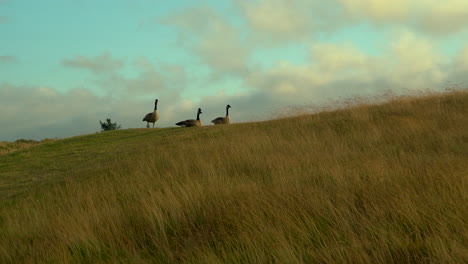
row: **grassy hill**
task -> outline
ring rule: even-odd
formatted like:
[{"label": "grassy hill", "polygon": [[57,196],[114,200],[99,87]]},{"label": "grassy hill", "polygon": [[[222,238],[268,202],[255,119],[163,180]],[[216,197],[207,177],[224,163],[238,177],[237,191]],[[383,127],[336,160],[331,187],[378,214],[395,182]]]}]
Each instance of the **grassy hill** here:
[{"label": "grassy hill", "polygon": [[410,98],[398,98],[379,105],[365,104],[346,109],[286,118],[264,122],[194,128],[134,129],[113,131],[36,144],[0,156],[0,263],[273,263],[468,263],[468,91],[458,91]]}]

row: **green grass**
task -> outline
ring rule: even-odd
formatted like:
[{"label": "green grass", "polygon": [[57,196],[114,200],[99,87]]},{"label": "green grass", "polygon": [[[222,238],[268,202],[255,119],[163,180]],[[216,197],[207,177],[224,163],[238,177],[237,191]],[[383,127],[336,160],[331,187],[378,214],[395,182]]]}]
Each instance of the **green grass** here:
[{"label": "green grass", "polygon": [[107,165],[118,156],[137,153],[150,142],[154,140],[161,142],[170,134],[177,134],[177,131],[171,132],[176,128],[168,128],[157,130],[137,129],[108,131],[108,132],[75,137],[67,139],[58,140],[45,144],[33,144],[21,151],[14,152],[8,155],[0,156],[0,198],[12,196],[43,184],[48,184],[52,182],[63,181],[70,173],[68,172],[74,171],[73,175],[93,175],[95,170]]},{"label": "green grass", "polygon": [[467,263],[468,256],[468,91],[457,91],[410,98],[397,98],[381,105],[363,104],[346,109],[290,117],[264,122],[194,128],[134,129],[113,131],[36,144],[0,156],[0,263],[325,263]]}]

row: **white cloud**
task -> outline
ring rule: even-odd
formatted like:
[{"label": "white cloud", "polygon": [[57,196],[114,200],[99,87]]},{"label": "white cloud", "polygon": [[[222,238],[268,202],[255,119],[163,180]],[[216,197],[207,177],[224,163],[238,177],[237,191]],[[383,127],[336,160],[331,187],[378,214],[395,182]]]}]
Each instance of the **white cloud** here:
[{"label": "white cloud", "polygon": [[256,32],[261,32],[274,36],[297,38],[309,34],[312,28],[312,24],[308,18],[308,11],[304,1],[271,0],[263,0],[261,1],[239,1],[243,13],[250,27]]},{"label": "white cloud", "polygon": [[250,52],[246,45],[242,40],[239,30],[215,10],[208,7],[195,8],[187,9],[177,15],[165,18],[160,21],[164,24],[175,26],[180,30],[181,38],[179,44],[183,47],[188,49],[201,58],[203,62],[220,74],[228,74],[243,75],[245,72],[247,58]]},{"label": "white cloud", "polygon": [[374,23],[383,23],[401,25],[428,33],[439,35],[445,35],[455,33],[467,29],[468,19],[468,1],[462,0],[448,0],[444,1],[434,0],[395,0],[391,1],[371,0],[338,0],[345,10],[348,17],[355,21],[359,21],[368,20]]},{"label": "white cloud", "polygon": [[149,98],[158,97],[174,100],[178,100],[182,91],[185,89],[187,81],[187,75],[184,66],[180,65],[161,63],[162,62],[156,64],[144,57],[140,57],[135,60],[133,64],[135,72],[134,76],[129,76],[122,73],[115,73],[103,76],[97,76],[95,83],[102,90],[117,97],[121,96],[134,98],[151,97]]},{"label": "white cloud", "polygon": [[297,0],[293,1],[283,0],[257,0],[249,1],[235,0],[241,14],[249,28],[251,38],[258,43],[267,44],[280,44],[307,40],[324,33],[328,34],[347,27],[350,25],[369,22],[379,27],[387,26],[402,27],[408,30],[415,30],[436,36],[440,36],[452,34],[467,30],[468,18],[468,1],[462,0],[449,0],[445,1],[433,0],[395,0],[391,1],[375,0],[332,0],[328,1],[310,0]]},{"label": "white cloud", "polygon": [[[185,87],[187,79],[186,74],[185,67],[181,65],[169,64],[160,62],[155,64],[143,56],[135,59],[132,64],[125,65],[122,60],[113,57],[107,52],[102,55],[94,58],[89,58],[82,56],[78,56],[73,60],[64,60],[63,65],[68,66],[87,69],[96,73],[107,73],[105,74],[95,74],[90,84],[110,96],[117,97],[122,97],[139,98],[147,96],[152,98],[158,96],[173,98],[178,98]],[[125,67],[129,67],[131,74],[122,72],[116,70]]]},{"label": "white cloud", "polygon": [[[460,78],[455,76],[447,61],[433,46],[430,40],[405,31],[393,36],[393,40],[389,42],[384,54],[377,56],[368,55],[350,44],[319,43],[313,44],[310,48],[310,58],[308,62],[300,65],[296,65],[289,62],[280,62],[263,71],[252,73],[246,81],[248,86],[257,88],[257,92],[267,97],[264,107],[275,105],[279,108],[291,105],[299,105],[323,102],[325,99],[329,100],[338,96],[343,97],[361,95],[369,95],[382,93],[387,90],[398,92],[403,92],[407,90],[441,89],[446,81]],[[460,68],[464,67],[466,60],[456,60]]]},{"label": "white cloud", "polygon": [[240,11],[250,29],[250,37],[256,42],[266,45],[276,45],[291,42],[303,41],[313,38],[316,33],[327,32],[337,28],[340,20],[337,18],[342,16],[342,9],[338,6],[322,1],[296,0],[297,1],[279,0],[269,0],[247,1],[237,0]]},{"label": "white cloud", "polygon": [[402,32],[397,38],[397,40],[391,43],[388,57],[390,67],[386,74],[387,78],[389,78],[399,85],[404,85],[416,88],[440,83],[445,79],[447,74],[448,74],[444,68],[446,62],[443,56],[437,52],[431,40],[426,38],[416,37],[413,33],[407,32]]},{"label": "white cloud", "polygon": [[443,35],[463,30],[467,30],[468,20],[468,1],[462,0],[457,0],[439,1],[431,0],[428,2],[419,0],[421,7],[425,12],[421,16],[418,22],[418,26],[427,31]]},{"label": "white cloud", "polygon": [[454,61],[455,66],[459,69],[468,71],[468,43],[460,52],[455,58]]},{"label": "white cloud", "polygon": [[378,22],[386,22],[400,20],[407,17],[410,11],[410,5],[411,1],[405,0],[381,1],[383,0],[338,0],[344,8],[348,15],[354,19],[361,19],[365,17]]},{"label": "white cloud", "polygon": [[[334,73],[340,71],[343,73],[348,72],[351,70],[355,70],[368,67],[371,59],[369,55],[359,51],[350,43],[339,44],[323,43],[318,43],[311,46],[310,53],[311,59],[322,71]],[[334,76],[331,78],[341,78],[343,75]],[[364,72],[359,72],[359,76],[363,77]]]},{"label": "white cloud", "polygon": [[141,57],[136,59],[132,65],[136,71],[136,76],[128,76],[120,72],[109,72],[109,74],[96,74],[93,86],[100,88],[100,94],[107,94],[98,96],[89,89],[83,88],[77,88],[62,93],[56,88],[44,86],[22,86],[6,83],[0,84],[0,128],[0,141],[27,138],[39,139],[57,137],[65,137],[96,132],[100,130],[99,121],[109,117],[115,122],[121,124],[123,128],[138,128],[145,127],[145,123],[141,121],[144,115],[153,110],[155,97],[159,99],[160,119],[155,126],[173,126],[176,120],[186,119],[191,116],[197,107],[194,102],[181,98],[181,92],[185,89],[187,80],[185,68],[179,65],[152,62],[146,58]]},{"label": "white cloud", "polygon": [[468,86],[468,73],[467,75],[468,69],[468,45],[464,45],[466,46],[457,54],[456,53],[452,61],[452,62],[448,68],[450,73],[450,76],[446,79],[452,83],[456,84],[457,85]]},{"label": "white cloud", "polygon": [[[14,140],[20,138],[33,138],[37,139],[68,136],[95,132],[93,128],[87,127],[97,121],[99,111],[92,111],[106,104],[103,100],[89,93],[84,94],[76,90],[63,94],[52,88],[48,87],[33,87],[17,86],[6,83],[0,85],[0,111],[3,114],[0,116],[1,136],[0,140]],[[79,119],[79,123],[73,123]]]},{"label": "white cloud", "polygon": [[[153,109],[155,96],[151,95],[143,98],[135,98],[127,97],[121,98],[97,96],[88,89],[82,88],[73,89],[67,92],[60,92],[55,88],[40,86],[19,86],[3,83],[0,87],[0,128],[0,141],[11,141],[22,138],[34,139],[55,138],[60,138],[92,133],[100,131],[99,121],[109,118],[118,123],[124,128],[143,128],[147,124],[141,121],[144,116]],[[192,114],[194,104],[190,101],[176,98],[158,97],[160,101],[159,106],[161,118],[155,126],[173,126],[176,120],[187,119],[187,112]]]}]

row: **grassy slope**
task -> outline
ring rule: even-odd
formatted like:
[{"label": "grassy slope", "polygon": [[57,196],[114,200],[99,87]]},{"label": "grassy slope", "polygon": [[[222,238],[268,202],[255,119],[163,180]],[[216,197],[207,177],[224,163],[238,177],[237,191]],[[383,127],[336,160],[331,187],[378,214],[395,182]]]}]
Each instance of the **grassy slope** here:
[{"label": "grassy slope", "polygon": [[52,141],[52,139],[46,139],[40,142],[33,140],[28,140],[20,139],[14,142],[8,142],[0,141],[0,156],[2,156],[18,150],[24,149],[43,143]]},{"label": "grassy slope", "polygon": [[427,96],[416,99],[399,99],[379,106],[365,105],[348,109],[257,123],[187,129],[178,128],[121,130],[54,141],[0,156],[0,263],[38,262],[166,262],[171,263],[268,262],[289,263],[334,262],[395,263],[410,262],[459,263],[468,262],[468,207],[468,92],[454,92],[449,94]]}]

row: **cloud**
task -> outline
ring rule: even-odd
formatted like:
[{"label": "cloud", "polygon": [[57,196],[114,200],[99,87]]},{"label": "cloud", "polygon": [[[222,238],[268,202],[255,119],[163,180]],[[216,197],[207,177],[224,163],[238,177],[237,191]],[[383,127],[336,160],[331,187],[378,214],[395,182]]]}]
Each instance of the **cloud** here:
[{"label": "cloud", "polygon": [[441,83],[446,78],[448,73],[445,67],[447,63],[443,56],[436,49],[432,40],[427,38],[419,37],[410,32],[401,32],[395,41],[391,41],[386,60],[387,59],[389,67],[386,72],[386,76],[399,86],[404,85],[411,87],[423,87]]},{"label": "cloud", "polygon": [[449,0],[442,2],[438,0],[396,0],[392,1],[372,0],[339,0],[321,1],[299,0],[295,1],[281,0],[261,0],[249,1],[235,0],[241,16],[248,26],[250,38],[258,44],[275,45],[313,39],[324,34],[329,34],[353,25],[364,23],[369,23],[379,27],[388,26],[410,30],[415,30],[436,36],[452,35],[467,29],[468,19],[468,1],[462,0]]},{"label": "cloud", "polygon": [[[158,97],[170,99],[178,99],[185,87],[187,82],[187,76],[184,65],[179,65],[160,62],[155,63],[144,57],[140,57],[125,65],[122,60],[113,57],[107,52],[102,55],[94,58],[90,58],[79,56],[73,60],[64,60],[64,65],[72,67],[77,67],[87,69],[95,73],[107,73],[105,74],[95,74],[90,84],[97,89],[109,96],[117,97],[140,98],[148,96],[151,98]],[[117,71],[125,66],[128,71]]]},{"label": "cloud", "polygon": [[444,89],[448,81],[460,81],[467,80],[466,73],[468,69],[468,46],[450,61],[439,54],[430,39],[404,31],[394,35],[391,40],[385,48],[387,52],[379,56],[366,54],[350,43],[317,43],[310,46],[310,56],[308,62],[301,64],[295,64],[285,61],[276,63],[272,66],[250,74],[245,81],[245,85],[253,88],[247,92],[232,94],[221,93],[203,97],[200,103],[206,114],[204,118],[208,119],[223,115],[225,104],[229,104],[233,107],[231,113],[233,122],[242,122],[275,118],[284,114],[298,106],[320,106],[341,99],[351,98],[357,96],[369,96],[380,95],[390,91],[396,94],[404,94],[409,91],[438,90]]},{"label": "cloud", "polygon": [[133,74],[130,75],[119,72],[115,72],[111,74],[96,76],[93,84],[110,95],[117,97],[124,97],[139,98],[148,96],[152,98],[157,97],[165,98],[174,100],[179,98],[181,93],[185,89],[187,81],[187,75],[184,66],[159,62],[155,64],[143,56],[134,60],[132,64],[128,65],[131,69]]},{"label": "cloud", "polygon": [[347,17],[356,22],[367,20],[372,23],[383,24],[390,24],[404,26],[409,29],[412,28],[424,32],[437,35],[446,35],[456,33],[466,29],[468,21],[468,2],[463,0],[449,0],[445,1],[433,0],[396,0],[392,1],[370,0],[337,0],[344,8]]},{"label": "cloud", "polygon": [[267,0],[249,2],[239,1],[242,12],[251,28],[256,32],[262,32],[274,38],[278,35],[280,37],[303,38],[299,36],[307,36],[313,27],[308,18],[306,9],[303,1],[269,0]]},{"label": "cloud", "polygon": [[337,0],[344,8],[346,14],[354,19],[368,18],[374,21],[379,22],[391,22],[403,19],[409,15],[410,11],[410,5],[411,1],[405,0],[395,0],[390,2],[378,0]]},{"label": "cloud", "polygon": [[426,31],[437,34],[442,35],[459,32],[460,31],[467,30],[468,20],[468,2],[463,0],[434,1],[436,0],[425,1],[419,0],[420,6],[424,11],[419,17],[417,24],[418,27]]},{"label": "cloud", "polygon": [[361,52],[353,45],[349,43],[338,44],[328,43],[317,43],[311,46],[310,51],[311,60],[323,71],[332,72],[336,72],[342,70],[355,69],[367,66],[369,62],[369,57],[366,53]]},{"label": "cloud", "polygon": [[[0,84],[0,125],[2,129],[0,133],[0,141],[22,138],[40,139],[57,137],[61,138],[100,131],[99,121],[109,117],[115,122],[121,124],[123,128],[137,128],[146,125],[141,120],[145,114],[152,111],[155,97],[160,99],[161,118],[156,126],[172,126],[175,120],[187,118],[187,112],[191,112],[194,103],[180,97],[186,85],[187,78],[184,66],[164,63],[155,63],[143,57],[134,60],[131,66],[135,73],[128,75],[117,71],[94,75],[92,85],[94,91],[99,91],[98,95],[90,89],[81,87],[62,92],[57,88],[46,86],[23,86],[6,83]],[[84,65],[94,67],[99,64],[100,59],[86,59]],[[113,57],[111,61],[121,61]]]},{"label": "cloud", "polygon": [[[88,91],[81,89],[75,89],[66,93],[60,93],[53,88],[41,86],[15,86],[4,82],[0,87],[0,110],[3,114],[0,117],[0,122],[2,129],[0,140],[14,140],[20,138],[31,138],[38,139],[69,136],[95,132],[95,124],[100,116],[99,113],[105,112],[106,104],[104,100],[97,97]],[[90,109],[96,109],[100,109],[95,111]]]},{"label": "cloud", "polygon": [[[136,58],[132,63],[123,64],[123,60],[114,57],[108,53],[103,53],[102,55],[92,58],[82,56],[78,56],[72,60],[67,59],[62,61],[64,66],[86,69],[96,74],[93,77],[91,84],[99,89],[103,92],[117,96],[123,96],[138,97],[146,94],[150,95],[166,93],[179,93],[183,88],[186,79],[185,74],[185,70],[183,66],[160,63],[156,65],[145,57]],[[125,73],[118,70],[125,66],[129,70]]]},{"label": "cloud", "polygon": [[9,63],[14,62],[16,61],[16,57],[7,55],[3,56],[0,56],[0,64],[5,63]]},{"label": "cloud", "polygon": [[464,70],[468,71],[468,43],[457,55],[454,60],[454,65],[457,69]]},{"label": "cloud", "polygon": [[[252,87],[267,100],[264,107],[273,105],[280,108],[292,105],[314,104],[330,100],[338,96],[343,97],[380,94],[387,90],[402,92],[409,90],[441,89],[446,81],[457,79],[445,58],[437,52],[430,40],[407,32],[401,32],[394,36],[385,48],[386,52],[378,56],[366,54],[350,43],[318,43],[311,45],[309,61],[300,65],[285,61],[276,63],[271,67],[251,74],[246,81],[247,86]],[[456,59],[456,65],[461,68],[465,67],[464,63],[468,62],[468,59]]]},{"label": "cloud", "polygon": [[173,126],[176,121],[189,118],[193,115],[195,102],[182,98],[181,94],[187,85],[187,78],[185,68],[181,65],[153,62],[143,57],[134,60],[129,66],[134,70],[133,74],[128,75],[118,71],[95,75],[92,85],[93,89],[82,87],[63,92],[56,88],[47,86],[23,86],[6,83],[0,84],[0,128],[0,141],[22,138],[40,139],[58,137],[59,138],[91,133],[100,131],[99,121],[109,117],[115,122],[121,124],[123,128],[141,128],[146,126],[142,120],[143,116],[152,111],[154,104],[154,99],[158,97],[161,116],[156,126]]},{"label": "cloud", "polygon": [[84,56],[77,56],[72,59],[66,59],[62,61],[62,65],[68,67],[85,69],[90,71],[96,74],[113,72],[119,69],[123,66],[123,61],[113,58],[111,54],[106,52],[101,55],[97,56],[93,58],[89,58]]},{"label": "cloud", "polygon": [[[310,46],[310,57],[308,62],[304,64],[298,65],[287,62],[281,62],[262,72],[258,72],[251,75],[247,81],[250,86],[256,87],[278,97],[291,98],[290,103],[297,99],[300,104],[306,98],[312,99],[317,96],[321,96],[327,94],[329,89],[339,83],[337,86],[343,85],[343,82],[356,82],[361,83],[366,82],[370,82],[376,77],[371,73],[382,61],[357,50],[353,45],[349,44],[318,43]],[[345,89],[350,86],[346,85]]]},{"label": "cloud", "polygon": [[181,39],[179,43],[182,47],[186,48],[201,58],[204,63],[222,75],[241,75],[245,74],[247,59],[250,51],[243,41],[238,28],[234,26],[214,9],[206,7],[201,7],[186,9],[173,16],[160,19],[160,22],[166,25],[174,26],[178,28],[180,33]]},{"label": "cloud", "polygon": [[454,58],[448,68],[450,73],[450,76],[446,79],[452,83],[453,83],[458,86],[460,85],[464,86],[468,86],[468,75],[466,74],[468,71],[468,45],[464,45],[466,46],[457,54],[455,54]]},{"label": "cloud", "polygon": [[[46,138],[60,138],[93,133],[100,131],[99,121],[109,118],[118,123],[124,128],[143,128],[147,124],[141,121],[145,114],[152,111],[154,104],[154,96],[149,96],[142,98],[120,98],[96,95],[88,89],[78,88],[65,92],[60,92],[52,87],[38,86],[18,86],[3,82],[0,86],[0,127],[0,141],[12,141],[23,138],[40,140]],[[173,126],[176,120],[186,119],[192,115],[187,116],[184,111],[191,109],[193,105],[188,101],[182,99],[178,100],[164,97],[160,97],[160,105],[161,117],[156,126]]]},{"label": "cloud", "polygon": [[[211,44],[209,40],[214,37],[230,39],[230,32],[234,36],[229,42],[244,48],[248,51],[235,63],[244,73],[240,75],[244,93],[207,95],[200,102],[206,113],[223,110],[225,104],[231,104],[238,120],[250,120],[253,112],[260,119],[274,110],[294,105],[322,103],[334,99],[339,96],[343,97],[378,94],[390,90],[398,92],[414,89],[441,89],[448,80],[461,80],[460,74],[456,75],[451,62],[438,51],[438,44],[431,35],[435,29],[427,28],[423,30],[420,21],[431,9],[418,0],[412,1],[397,0],[391,3],[374,0],[337,0],[329,2],[300,0],[296,1],[276,0],[236,1],[238,9],[248,28],[244,31],[242,24],[229,22],[215,11],[208,9],[188,9],[171,19],[169,24],[177,26],[182,32],[184,44],[195,54],[199,55],[218,74],[234,68],[209,60],[219,58],[224,61],[222,54],[243,54],[239,52],[226,52],[227,45],[222,45],[219,53],[213,52],[209,54],[195,47]],[[363,22],[367,21],[379,26],[387,25],[394,26],[385,36],[389,38],[378,47],[379,55],[370,55],[351,42],[336,43],[321,41],[312,41],[317,33],[332,32],[337,29]],[[264,43],[282,47],[290,43],[300,43],[309,47],[309,57],[307,63],[295,63],[291,61],[277,61],[255,69],[247,63],[250,54],[255,52],[254,48],[270,47]],[[234,109],[235,103],[242,106],[236,113]],[[247,33],[250,38],[244,38],[239,32]],[[456,62],[461,69],[464,62]],[[431,6],[437,6],[436,2],[431,2]],[[211,46],[205,50],[213,50]]]},{"label": "cloud", "polygon": [[309,39],[319,32],[326,32],[336,28],[338,19],[336,18],[341,16],[342,10],[338,7],[327,3],[329,2],[301,0],[294,1],[282,0],[271,0],[245,1],[237,0],[236,2],[240,9],[241,14],[249,26],[250,31],[250,37],[261,44],[280,44],[290,42],[302,41]]}]

